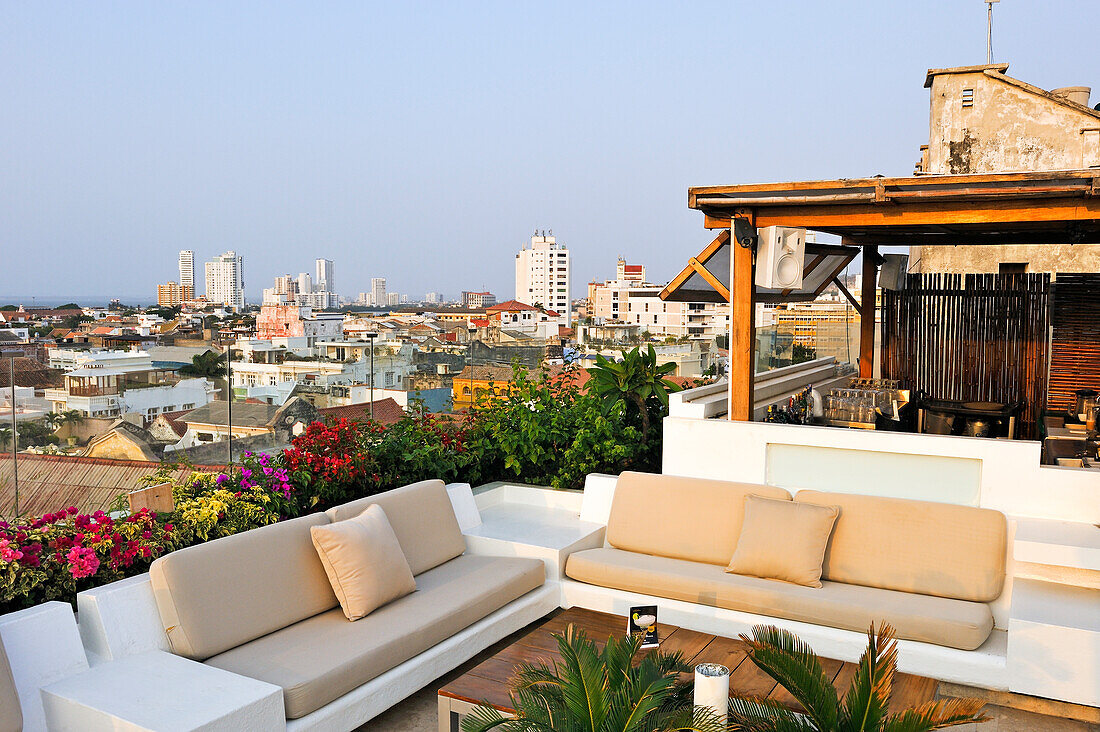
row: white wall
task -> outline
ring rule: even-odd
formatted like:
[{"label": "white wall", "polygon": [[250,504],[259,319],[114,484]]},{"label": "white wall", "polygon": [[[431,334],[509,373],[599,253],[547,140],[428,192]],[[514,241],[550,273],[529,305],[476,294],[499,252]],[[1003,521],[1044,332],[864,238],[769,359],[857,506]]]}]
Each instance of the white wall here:
[{"label": "white wall", "polygon": [[129,389],[120,396],[121,412],[148,415],[150,409],[156,409],[157,413],[168,411],[179,411],[186,408],[198,408],[212,401],[213,383],[205,378],[184,379],[170,386],[163,386]]},{"label": "white wall", "polygon": [[1001,510],[1007,515],[1095,523],[1100,522],[1100,473],[1086,470],[1041,466],[1039,442],[926,435],[708,419],[669,417],[664,420],[663,472],[669,474],[779,485],[790,490],[809,488],[855,493],[866,493],[974,505]]}]

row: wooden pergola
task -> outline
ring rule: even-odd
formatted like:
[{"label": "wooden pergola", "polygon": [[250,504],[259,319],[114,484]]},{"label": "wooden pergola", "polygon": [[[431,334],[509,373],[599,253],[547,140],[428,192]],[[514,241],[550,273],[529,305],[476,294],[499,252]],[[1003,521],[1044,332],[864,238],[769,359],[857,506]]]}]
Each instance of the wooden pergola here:
[{"label": "wooden pergola", "polygon": [[[755,229],[771,226],[797,227],[841,236],[842,246],[862,248],[862,292],[859,300],[842,288],[861,314],[859,360],[861,377],[873,374],[876,288],[880,246],[928,246],[1034,244],[1100,244],[1100,170],[1088,170],[828,180],[728,186],[691,187],[688,193],[688,206],[704,213],[705,228],[721,230],[716,239],[663,290],[662,299],[677,299],[676,292],[693,279],[704,278],[730,307],[730,420],[752,420],[756,305],[761,300],[755,285]],[[706,262],[727,247],[728,273],[706,268]],[[808,252],[806,267],[814,263]]]}]

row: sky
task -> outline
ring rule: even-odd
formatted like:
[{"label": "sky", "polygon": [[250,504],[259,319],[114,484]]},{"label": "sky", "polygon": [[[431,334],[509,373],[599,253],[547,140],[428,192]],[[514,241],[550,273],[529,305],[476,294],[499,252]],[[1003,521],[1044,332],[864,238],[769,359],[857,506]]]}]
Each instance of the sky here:
[{"label": "sky", "polygon": [[[666,282],[710,240],[699,213],[685,206],[688,186],[911,173],[928,133],[927,69],[985,62],[986,12],[982,0],[896,0],[627,2],[50,2],[5,3],[0,37],[0,302],[37,298],[154,298],[157,284],[177,277],[177,252],[193,248],[199,280],[202,262],[229,249],[243,255],[248,299],[254,303],[276,275],[313,270],[316,257],[334,259],[337,291],[350,296],[370,289],[370,277],[387,277],[389,289],[420,298],[427,291],[491,290],[503,299],[514,295],[514,255],[535,230],[550,229],[573,254],[573,297],[583,297],[587,280],[613,278],[616,256],[647,265],[650,280]],[[1044,88],[1090,84],[1100,99],[1100,0],[1004,0],[995,6],[994,60],[1012,63],[1008,74]]]}]

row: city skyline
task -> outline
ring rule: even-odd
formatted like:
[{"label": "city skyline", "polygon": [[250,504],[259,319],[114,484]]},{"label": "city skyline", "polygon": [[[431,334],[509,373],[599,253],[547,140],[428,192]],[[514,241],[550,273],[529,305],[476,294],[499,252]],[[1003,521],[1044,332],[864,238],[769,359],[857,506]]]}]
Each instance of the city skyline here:
[{"label": "city skyline", "polygon": [[[151,299],[150,286],[133,278],[135,270],[152,282],[176,280],[176,251],[192,249],[202,262],[229,248],[248,261],[253,300],[286,262],[325,256],[340,262],[339,293],[349,298],[383,275],[400,292],[511,291],[513,252],[535,229],[552,229],[573,253],[572,298],[583,297],[583,283],[606,275],[616,253],[648,264],[652,280],[666,282],[683,264],[679,251],[699,249],[707,236],[684,203],[688,185],[910,172],[927,137],[928,94],[922,83],[926,68],[982,63],[985,55],[985,6],[948,0],[886,7],[850,0],[831,4],[805,3],[797,14],[775,7],[699,3],[688,10],[651,4],[517,8],[504,4],[472,14],[465,8],[373,7],[336,3],[303,18],[291,10],[244,4],[190,8],[40,4],[13,7],[0,37],[0,89],[21,103],[2,121],[7,175],[0,201],[0,241],[7,252],[47,251],[63,265],[51,268],[0,268],[0,299],[111,297]],[[1093,83],[1100,70],[1087,52],[1100,7],[1058,0],[1039,13],[1019,1],[998,4],[995,59],[1012,63],[1011,73],[1046,88]],[[736,68],[730,93],[716,94],[705,68]],[[774,52],[773,36],[751,30],[783,28],[784,53]]]}]

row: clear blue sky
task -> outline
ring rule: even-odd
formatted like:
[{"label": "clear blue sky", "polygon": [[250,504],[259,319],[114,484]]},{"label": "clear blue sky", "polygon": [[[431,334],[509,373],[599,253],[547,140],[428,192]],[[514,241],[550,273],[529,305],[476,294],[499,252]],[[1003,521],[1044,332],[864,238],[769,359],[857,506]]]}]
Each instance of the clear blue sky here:
[{"label": "clear blue sky", "polygon": [[[315,257],[334,258],[339,292],[368,291],[370,276],[387,276],[390,289],[412,294],[486,287],[505,297],[514,293],[514,253],[535,228],[550,228],[573,251],[574,296],[582,295],[587,279],[612,277],[616,254],[648,266],[651,279],[665,281],[708,241],[700,215],[685,208],[688,185],[909,173],[927,136],[928,96],[922,85],[925,69],[985,61],[985,5],[977,0],[630,3],[212,2],[10,2],[0,24],[0,300],[40,296],[154,296],[156,283],[176,277],[176,251],[195,249],[197,276],[202,262],[229,248],[244,256],[248,297],[254,302],[276,274],[312,271]],[[1100,98],[1100,2],[1095,0],[1005,0],[996,6],[995,55],[1016,76],[1039,86],[1093,85]]]}]

